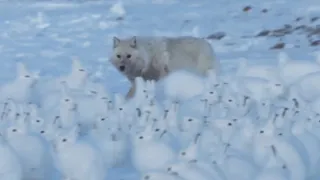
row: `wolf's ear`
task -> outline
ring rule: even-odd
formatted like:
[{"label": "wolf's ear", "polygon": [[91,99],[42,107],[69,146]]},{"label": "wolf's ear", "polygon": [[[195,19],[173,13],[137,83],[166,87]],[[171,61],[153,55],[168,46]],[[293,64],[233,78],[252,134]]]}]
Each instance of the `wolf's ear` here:
[{"label": "wolf's ear", "polygon": [[113,37],[113,48],[115,48],[119,45],[120,41],[120,39],[116,37]]},{"label": "wolf's ear", "polygon": [[132,48],[136,48],[137,46],[136,36],[133,36],[130,41],[130,45]]}]

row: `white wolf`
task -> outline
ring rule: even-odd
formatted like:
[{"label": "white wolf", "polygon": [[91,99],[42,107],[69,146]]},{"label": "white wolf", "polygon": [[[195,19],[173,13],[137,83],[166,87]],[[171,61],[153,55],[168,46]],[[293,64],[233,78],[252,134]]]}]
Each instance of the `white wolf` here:
[{"label": "white wolf", "polygon": [[126,98],[130,98],[134,96],[135,92],[135,77],[141,77],[145,80],[153,80],[157,81],[176,70],[190,70],[203,76],[207,75],[209,69],[218,72],[218,63],[211,45],[205,39],[188,36],[172,37],[148,37],[135,36],[125,39],[120,39],[116,37],[113,37],[113,52],[110,60],[113,65],[130,80],[132,86],[126,96]]}]

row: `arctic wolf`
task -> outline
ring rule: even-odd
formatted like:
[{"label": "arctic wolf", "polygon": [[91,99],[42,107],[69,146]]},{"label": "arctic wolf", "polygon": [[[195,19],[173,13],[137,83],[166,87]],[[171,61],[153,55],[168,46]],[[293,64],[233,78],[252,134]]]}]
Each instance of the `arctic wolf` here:
[{"label": "arctic wolf", "polygon": [[133,97],[135,90],[135,77],[141,77],[145,80],[153,80],[157,81],[176,70],[190,70],[201,75],[207,75],[208,70],[214,70],[216,73],[218,69],[218,63],[211,45],[204,39],[189,36],[173,37],[148,37],[135,36],[125,39],[120,39],[116,37],[113,37],[113,52],[110,61],[118,70],[128,78],[132,85],[126,96],[127,99]]}]

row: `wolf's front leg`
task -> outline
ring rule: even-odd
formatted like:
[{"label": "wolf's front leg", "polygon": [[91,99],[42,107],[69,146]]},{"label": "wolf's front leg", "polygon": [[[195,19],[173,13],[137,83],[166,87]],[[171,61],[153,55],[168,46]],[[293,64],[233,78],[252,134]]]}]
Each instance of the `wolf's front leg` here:
[{"label": "wolf's front leg", "polygon": [[125,99],[126,97],[126,100],[132,99],[130,98],[134,97],[135,93],[135,91],[136,87],[135,82],[132,82],[131,85],[131,87],[126,95]]},{"label": "wolf's front leg", "polygon": [[168,75],[170,71],[169,72],[169,67],[166,65],[165,65],[162,70],[160,74],[160,77],[163,78]]}]

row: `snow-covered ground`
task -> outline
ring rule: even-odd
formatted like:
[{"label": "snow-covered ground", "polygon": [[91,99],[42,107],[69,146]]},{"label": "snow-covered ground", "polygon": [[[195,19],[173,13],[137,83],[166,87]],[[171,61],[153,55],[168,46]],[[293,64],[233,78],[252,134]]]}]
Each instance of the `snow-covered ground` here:
[{"label": "snow-covered ground", "polygon": [[[247,0],[243,1],[231,0],[172,0],[72,1],[0,0],[0,55],[2,63],[0,67],[0,100],[2,108],[0,124],[0,180],[30,179],[109,180],[161,180],[210,180],[214,179],[273,180],[316,180],[320,178],[320,136],[319,132],[320,62],[320,0]],[[129,82],[109,63],[113,36],[126,37],[133,35],[162,35],[171,36],[190,35],[207,38],[211,43],[221,64],[221,75],[202,79],[181,71],[173,74],[159,86],[152,83],[144,84],[140,82],[141,88],[136,98],[128,103],[124,103],[123,96],[129,88]],[[162,98],[153,99],[159,93]]]}]

